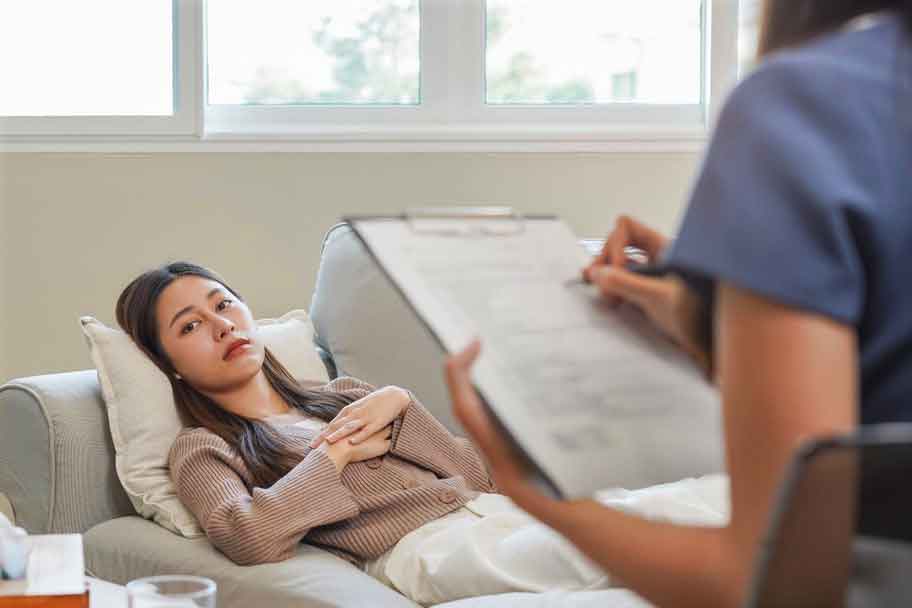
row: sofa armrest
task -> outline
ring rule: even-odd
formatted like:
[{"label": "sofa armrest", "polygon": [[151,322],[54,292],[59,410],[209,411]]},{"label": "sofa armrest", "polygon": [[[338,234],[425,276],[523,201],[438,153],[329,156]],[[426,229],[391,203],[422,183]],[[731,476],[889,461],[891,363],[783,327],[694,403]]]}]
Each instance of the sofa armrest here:
[{"label": "sofa armrest", "polygon": [[93,576],[122,584],[139,577],[161,574],[185,574],[209,577],[217,583],[219,608],[245,608],[251,606],[269,606],[273,608],[317,608],[341,606],[369,606],[373,608],[417,608],[416,604],[387,587],[348,562],[320,549],[302,544],[294,557],[286,561],[249,566],[239,566],[220,553],[205,536],[188,540],[136,515],[114,519],[95,526],[84,535],[87,571]]},{"label": "sofa armrest", "polygon": [[95,369],[15,379],[0,387],[0,489],[10,501],[19,524],[31,533],[81,533],[101,521],[135,512],[116,475],[113,449],[106,413]]}]

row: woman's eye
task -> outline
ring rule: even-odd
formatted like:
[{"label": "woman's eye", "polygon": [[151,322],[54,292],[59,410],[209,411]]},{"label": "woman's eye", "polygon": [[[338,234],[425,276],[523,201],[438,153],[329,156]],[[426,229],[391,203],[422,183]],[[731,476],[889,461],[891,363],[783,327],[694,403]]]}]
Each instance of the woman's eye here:
[{"label": "woman's eye", "polygon": [[188,331],[192,331],[193,326],[196,321],[193,321],[183,326],[181,333],[186,334],[190,332]]},{"label": "woman's eye", "polygon": [[231,304],[232,302],[233,301],[229,299],[225,299],[221,301],[218,307],[219,310],[223,310],[222,305],[225,304]]}]

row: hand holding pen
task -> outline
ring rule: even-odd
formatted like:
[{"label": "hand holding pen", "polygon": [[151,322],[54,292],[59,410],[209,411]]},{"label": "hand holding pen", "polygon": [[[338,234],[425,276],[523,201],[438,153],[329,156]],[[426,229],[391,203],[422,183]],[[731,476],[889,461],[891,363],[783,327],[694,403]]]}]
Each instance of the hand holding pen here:
[{"label": "hand holding pen", "polygon": [[594,258],[590,265],[582,270],[582,275],[585,282],[595,282],[593,274],[607,266],[624,269],[631,264],[646,265],[655,264],[668,246],[670,239],[657,231],[623,214],[618,219],[614,228],[607,238],[600,254]]},{"label": "hand holding pen", "polygon": [[606,241],[601,253],[586,267],[582,269],[580,278],[568,280],[566,284],[591,283],[597,287],[602,295],[614,306],[626,301],[641,310],[653,324],[693,357],[706,372],[710,372],[710,358],[701,336],[702,301],[678,277],[667,274],[663,266],[657,263],[670,242],[668,237],[627,216],[621,216]]}]

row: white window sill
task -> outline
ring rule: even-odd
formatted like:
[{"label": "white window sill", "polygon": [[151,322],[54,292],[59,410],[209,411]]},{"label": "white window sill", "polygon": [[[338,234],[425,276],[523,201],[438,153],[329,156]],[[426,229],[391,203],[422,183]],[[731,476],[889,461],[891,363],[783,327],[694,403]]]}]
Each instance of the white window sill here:
[{"label": "white window sill", "polygon": [[403,129],[365,128],[356,129],[328,127],[322,130],[296,134],[247,132],[211,133],[204,136],[83,136],[24,136],[0,135],[0,152],[334,152],[500,152],[561,153],[584,152],[664,154],[673,153],[700,153],[708,140],[703,128],[667,129],[543,128],[539,125],[534,128],[524,129],[513,126],[501,128],[468,128],[464,127]]}]

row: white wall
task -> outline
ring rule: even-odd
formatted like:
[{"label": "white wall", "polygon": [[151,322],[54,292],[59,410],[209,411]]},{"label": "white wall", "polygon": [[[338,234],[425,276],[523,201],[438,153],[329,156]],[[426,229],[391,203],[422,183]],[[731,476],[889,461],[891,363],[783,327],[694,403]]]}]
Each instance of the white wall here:
[{"label": "white wall", "polygon": [[271,154],[263,153],[51,154],[0,154],[0,382],[16,376],[91,368],[77,318],[88,313],[112,325],[115,299],[124,285],[142,270],[172,259],[189,259],[216,269],[246,298],[257,317],[275,316],[295,307],[307,308],[317,268],[321,236],[344,213],[395,212],[409,206],[483,203],[510,204],[527,213],[559,213],[580,236],[604,236],[619,212],[630,212],[669,232],[676,224],[698,160],[694,154],[644,155],[588,154]]}]

